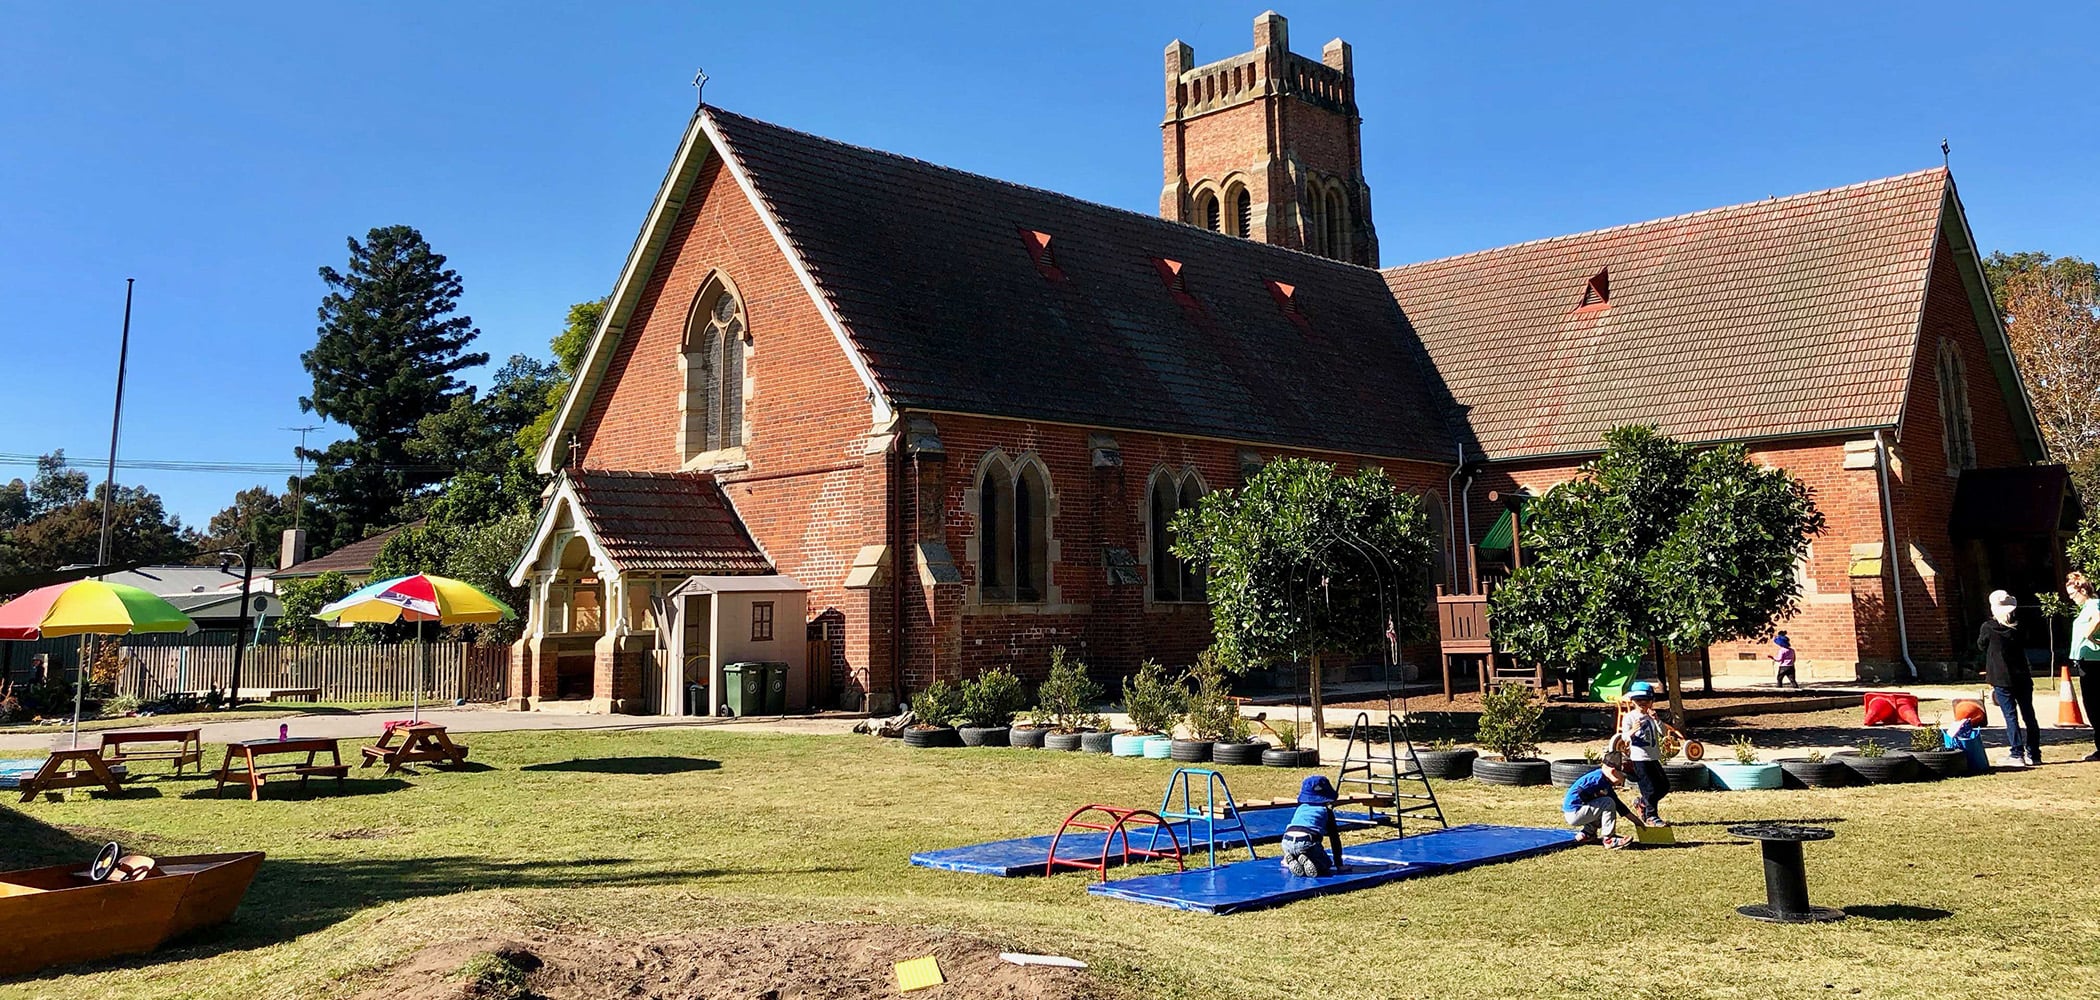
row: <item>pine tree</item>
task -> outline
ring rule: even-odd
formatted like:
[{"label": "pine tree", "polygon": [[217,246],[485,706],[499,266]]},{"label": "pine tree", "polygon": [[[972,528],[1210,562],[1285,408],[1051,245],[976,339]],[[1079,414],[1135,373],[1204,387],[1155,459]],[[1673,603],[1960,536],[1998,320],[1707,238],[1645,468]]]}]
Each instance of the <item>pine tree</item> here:
[{"label": "pine tree", "polygon": [[346,273],[324,266],[318,272],[330,289],[319,309],[318,341],[301,359],[313,379],[312,394],[299,400],[302,408],[346,427],[352,435],[323,449],[303,451],[316,464],[307,491],[333,528],[330,546],[353,542],[394,523],[398,509],[418,492],[458,471],[413,457],[407,447],[423,418],[442,413],[469,391],[456,373],[488,362],[488,355],[466,351],[479,334],[469,316],[455,314],[462,286],[459,276],[412,226],[392,226],[370,230],[364,242],[349,238],[350,259]]}]

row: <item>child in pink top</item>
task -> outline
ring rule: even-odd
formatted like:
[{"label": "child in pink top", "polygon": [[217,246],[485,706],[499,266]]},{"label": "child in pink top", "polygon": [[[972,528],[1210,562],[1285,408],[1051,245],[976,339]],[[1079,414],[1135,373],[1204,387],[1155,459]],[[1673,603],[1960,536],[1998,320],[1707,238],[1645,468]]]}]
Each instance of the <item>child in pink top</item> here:
[{"label": "child in pink top", "polygon": [[1800,687],[1796,672],[1796,654],[1785,631],[1779,631],[1773,641],[1778,651],[1767,656],[1776,663],[1776,686],[1784,687],[1790,679],[1797,691]]}]

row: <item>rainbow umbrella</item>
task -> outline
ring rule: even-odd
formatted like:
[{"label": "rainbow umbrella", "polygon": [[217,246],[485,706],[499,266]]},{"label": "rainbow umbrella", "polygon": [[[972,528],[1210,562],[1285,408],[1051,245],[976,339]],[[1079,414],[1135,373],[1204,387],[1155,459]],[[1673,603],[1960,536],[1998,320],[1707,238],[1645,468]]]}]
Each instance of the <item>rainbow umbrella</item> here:
[{"label": "rainbow umbrella", "polygon": [[[136,632],[194,632],[195,622],[164,599],[137,587],[89,579],[52,585],[32,590],[0,606],[0,640],[26,640],[83,634],[120,635]],[[84,666],[76,672],[76,702],[73,723],[73,743],[77,748],[79,713],[87,670]]]},{"label": "rainbow umbrella", "polygon": [[[416,574],[371,583],[325,606],[312,617],[341,626],[368,623],[393,623],[405,621],[417,622],[421,639],[421,623],[435,621],[442,625],[485,624],[514,619],[517,615],[508,605],[465,581],[427,574]],[[420,675],[412,687],[412,719],[420,718],[420,691],[424,681]],[[427,643],[422,651],[427,659]]]}]

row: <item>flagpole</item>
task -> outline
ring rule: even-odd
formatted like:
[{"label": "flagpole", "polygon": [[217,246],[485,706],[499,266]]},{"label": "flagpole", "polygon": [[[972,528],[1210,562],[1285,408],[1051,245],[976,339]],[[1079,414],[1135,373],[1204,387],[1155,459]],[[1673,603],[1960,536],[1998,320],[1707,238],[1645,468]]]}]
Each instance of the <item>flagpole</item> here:
[{"label": "flagpole", "polygon": [[[110,557],[114,486],[114,474],[118,445],[128,354],[129,327],[131,320],[134,278],[127,278],[126,294],[113,410],[111,435],[103,494],[96,578],[103,579]],[[72,721],[71,747],[78,749],[79,726],[84,702],[85,679],[99,653],[100,637],[96,636],[90,640],[90,657],[76,669],[76,696]]]}]

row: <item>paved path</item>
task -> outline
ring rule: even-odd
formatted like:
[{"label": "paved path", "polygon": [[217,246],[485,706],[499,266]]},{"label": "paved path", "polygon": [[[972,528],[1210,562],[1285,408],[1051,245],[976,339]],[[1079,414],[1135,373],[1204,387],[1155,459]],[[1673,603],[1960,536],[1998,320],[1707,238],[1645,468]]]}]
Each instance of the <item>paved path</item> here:
[{"label": "paved path", "polygon": [[[565,730],[631,730],[661,728],[721,728],[751,732],[779,732],[801,734],[847,734],[860,717],[838,714],[809,717],[734,719],[695,719],[560,712],[516,712],[476,707],[424,708],[421,719],[444,725],[453,733]],[[338,713],[255,719],[201,724],[203,742],[222,743],[239,740],[275,738],[282,723],[296,736],[348,739],[377,739],[384,721],[409,717],[406,709],[389,709],[347,714]],[[0,734],[0,750],[42,750],[70,744],[69,731]],[[82,745],[97,745],[98,733],[82,732]],[[154,719],[140,719],[138,728],[154,728]]]}]

